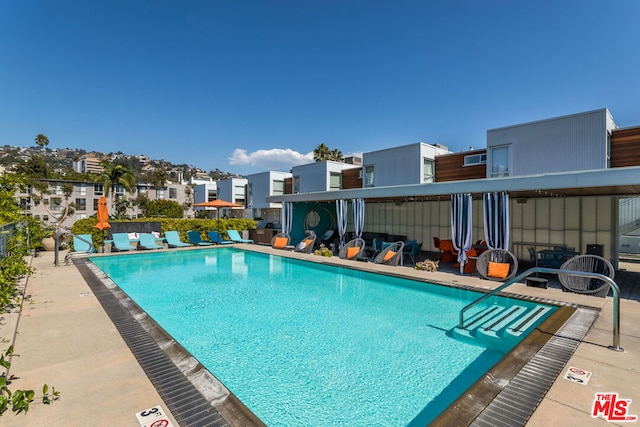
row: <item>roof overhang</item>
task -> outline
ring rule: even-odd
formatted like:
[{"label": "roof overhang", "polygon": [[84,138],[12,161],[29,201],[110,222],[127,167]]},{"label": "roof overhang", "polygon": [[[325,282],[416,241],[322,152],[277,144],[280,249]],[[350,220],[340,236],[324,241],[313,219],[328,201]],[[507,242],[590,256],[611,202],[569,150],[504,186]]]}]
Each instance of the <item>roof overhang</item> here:
[{"label": "roof overhang", "polygon": [[640,166],[608,169],[533,175],[518,177],[508,177],[394,186],[365,188],[271,196],[266,198],[267,202],[275,203],[282,202],[315,202],[359,198],[372,201],[415,200],[439,200],[455,193],[471,193],[478,196],[487,192],[507,191],[512,198],[564,197],[575,196],[599,196],[608,195],[631,196],[640,195]]}]

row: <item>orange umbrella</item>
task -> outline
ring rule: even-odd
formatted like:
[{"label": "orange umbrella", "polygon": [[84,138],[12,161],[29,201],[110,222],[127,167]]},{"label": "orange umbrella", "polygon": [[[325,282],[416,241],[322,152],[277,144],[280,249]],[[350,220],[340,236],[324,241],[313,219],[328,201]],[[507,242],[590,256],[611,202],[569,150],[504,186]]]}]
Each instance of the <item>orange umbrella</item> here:
[{"label": "orange umbrella", "polygon": [[101,196],[98,201],[97,218],[97,223],[94,227],[100,230],[104,230],[110,228],[110,224],[108,222],[108,201],[105,196]]},{"label": "orange umbrella", "polygon": [[219,230],[219,208],[243,207],[243,205],[237,204],[219,199],[215,200],[193,204],[192,207],[212,207],[216,208],[217,217],[218,223],[218,232]]},{"label": "orange umbrella", "polygon": [[[95,228],[103,231],[103,243],[104,241],[104,230],[110,228],[110,224],[108,222],[108,201],[105,196],[101,196],[98,200],[97,218],[97,222]],[[102,246],[102,250],[104,253],[104,242]]]}]

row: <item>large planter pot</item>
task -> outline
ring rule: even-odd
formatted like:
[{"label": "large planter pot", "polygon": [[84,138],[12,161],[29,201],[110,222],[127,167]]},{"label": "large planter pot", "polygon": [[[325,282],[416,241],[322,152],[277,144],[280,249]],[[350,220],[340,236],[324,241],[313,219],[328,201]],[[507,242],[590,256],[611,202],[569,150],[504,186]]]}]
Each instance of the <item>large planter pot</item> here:
[{"label": "large planter pot", "polygon": [[55,239],[52,237],[46,237],[41,240],[41,242],[45,251],[54,251],[55,249]]}]

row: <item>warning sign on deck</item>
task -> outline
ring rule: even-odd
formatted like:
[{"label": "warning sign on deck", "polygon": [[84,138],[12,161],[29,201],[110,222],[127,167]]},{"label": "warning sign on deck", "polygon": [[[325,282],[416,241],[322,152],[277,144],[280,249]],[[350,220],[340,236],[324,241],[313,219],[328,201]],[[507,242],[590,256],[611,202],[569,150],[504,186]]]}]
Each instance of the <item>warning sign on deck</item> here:
[{"label": "warning sign on deck", "polygon": [[575,367],[569,367],[563,378],[577,383],[582,385],[586,385],[589,381],[592,375],[592,372],[588,371]]},{"label": "warning sign on deck", "polygon": [[173,424],[169,420],[168,416],[165,414],[160,406],[154,406],[154,407],[141,411],[135,414],[141,426],[142,427],[173,427]]}]

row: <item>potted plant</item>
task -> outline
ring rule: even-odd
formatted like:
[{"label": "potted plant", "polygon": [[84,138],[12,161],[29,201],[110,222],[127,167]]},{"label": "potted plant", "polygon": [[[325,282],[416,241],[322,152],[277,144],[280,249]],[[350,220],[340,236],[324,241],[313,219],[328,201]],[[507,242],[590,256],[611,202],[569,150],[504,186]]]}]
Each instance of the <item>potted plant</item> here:
[{"label": "potted plant", "polygon": [[318,249],[314,251],[314,255],[322,256],[327,257],[331,257],[333,256],[333,252],[323,244],[321,244],[319,248],[320,249]]},{"label": "potted plant", "polygon": [[431,272],[436,272],[438,269],[439,265],[439,261],[428,260],[424,260],[426,261],[419,262],[415,264],[414,268],[415,270],[419,270]]}]

